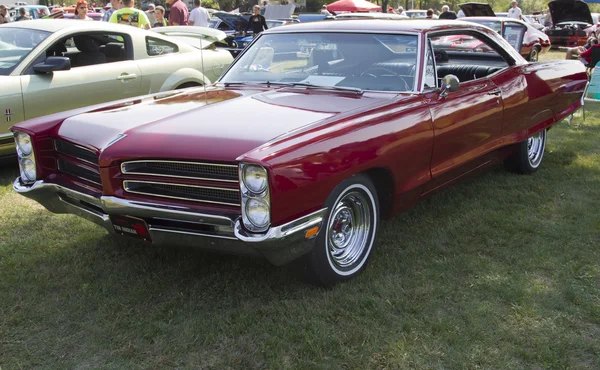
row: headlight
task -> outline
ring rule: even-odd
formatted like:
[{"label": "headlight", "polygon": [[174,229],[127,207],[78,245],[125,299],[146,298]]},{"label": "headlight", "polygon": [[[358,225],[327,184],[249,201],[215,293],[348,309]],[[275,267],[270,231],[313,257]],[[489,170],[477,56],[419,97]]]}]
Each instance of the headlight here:
[{"label": "headlight", "polygon": [[244,167],[242,179],[245,185],[250,191],[254,193],[259,194],[264,192],[267,186],[267,172],[263,167],[255,165],[248,165]]},{"label": "headlight", "polygon": [[36,167],[35,162],[28,158],[26,158],[20,161],[21,173],[22,177],[24,177],[24,180],[33,181],[37,180],[36,179]]},{"label": "headlight", "polygon": [[241,210],[244,227],[251,232],[263,232],[267,230],[270,224],[270,195],[267,169],[259,165],[253,164],[240,163],[239,171],[241,196],[242,204]]},{"label": "headlight", "polygon": [[248,219],[252,224],[258,228],[262,228],[266,227],[269,223],[270,219],[269,213],[270,211],[268,203],[265,200],[257,198],[250,198],[246,203],[246,214]]},{"label": "headlight", "polygon": [[22,155],[26,157],[27,156],[31,155],[33,149],[30,136],[28,134],[21,132],[17,132],[15,135],[15,139],[17,147],[21,152]]}]

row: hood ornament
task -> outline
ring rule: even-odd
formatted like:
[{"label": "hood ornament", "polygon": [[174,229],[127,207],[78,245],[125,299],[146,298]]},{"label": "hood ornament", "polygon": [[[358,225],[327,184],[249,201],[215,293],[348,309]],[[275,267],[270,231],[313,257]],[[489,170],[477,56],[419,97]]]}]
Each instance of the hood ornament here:
[{"label": "hood ornament", "polygon": [[127,136],[126,134],[118,134],[117,136],[104,147],[103,150],[107,149],[109,147]]}]

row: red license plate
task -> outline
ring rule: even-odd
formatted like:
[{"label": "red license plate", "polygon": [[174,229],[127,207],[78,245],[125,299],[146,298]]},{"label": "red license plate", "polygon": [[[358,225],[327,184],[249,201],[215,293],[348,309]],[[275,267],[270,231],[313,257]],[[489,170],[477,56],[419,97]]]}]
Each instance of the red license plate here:
[{"label": "red license plate", "polygon": [[114,229],[117,234],[129,236],[151,242],[147,224],[144,220],[128,216],[111,216],[110,218]]}]

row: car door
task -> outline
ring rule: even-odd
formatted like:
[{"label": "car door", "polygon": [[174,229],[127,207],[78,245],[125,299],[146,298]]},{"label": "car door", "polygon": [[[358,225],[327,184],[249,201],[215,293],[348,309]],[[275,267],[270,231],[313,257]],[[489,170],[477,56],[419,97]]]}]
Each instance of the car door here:
[{"label": "car door", "polygon": [[[109,61],[93,65],[79,66],[75,65],[71,69],[49,73],[37,73],[30,67],[20,76],[25,114],[26,119],[75,108],[136,96],[142,94],[140,70],[134,60],[126,60],[128,55],[127,46],[131,47],[128,35],[106,35],[116,40],[121,37],[124,49],[123,60]],[[44,51],[42,57],[37,59],[35,63],[45,60],[46,51]],[[71,49],[64,55],[70,55]],[[76,48],[73,53],[77,54]],[[80,34],[72,34],[76,36]]]},{"label": "car door", "polygon": [[[474,61],[469,65],[470,52],[464,50],[452,51],[450,45],[446,51],[449,61],[436,67],[433,55],[439,51],[435,46],[436,37],[432,42],[434,50],[429,50],[427,57],[429,68],[425,68],[425,73],[436,70],[437,78],[442,78],[448,74],[456,75],[461,81],[457,90],[444,92],[437,89],[425,95],[432,115],[434,135],[434,146],[431,163],[431,173],[433,179],[445,177],[449,181],[484,164],[480,156],[489,151],[502,133],[503,117],[503,104],[501,90],[486,74],[493,72],[495,67],[487,67],[481,64],[481,60]],[[489,48],[478,46],[473,52],[480,58],[482,53],[490,53]],[[471,33],[462,39],[475,35]],[[429,85],[436,83],[432,81]]]}]

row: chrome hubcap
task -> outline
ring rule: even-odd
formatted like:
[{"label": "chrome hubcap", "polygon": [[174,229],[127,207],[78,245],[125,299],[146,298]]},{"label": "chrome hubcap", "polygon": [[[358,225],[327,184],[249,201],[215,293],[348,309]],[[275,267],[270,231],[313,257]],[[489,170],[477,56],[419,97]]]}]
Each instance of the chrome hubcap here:
[{"label": "chrome hubcap", "polygon": [[531,51],[530,61],[533,62],[537,62],[538,58],[538,53],[537,49],[533,49],[532,53]]},{"label": "chrome hubcap", "polygon": [[543,130],[528,139],[527,144],[528,157],[530,165],[535,168],[540,164],[544,153],[546,132],[547,131]]},{"label": "chrome hubcap", "polygon": [[368,198],[360,192],[352,191],[342,197],[332,212],[328,228],[328,252],[334,264],[342,268],[350,266],[357,262],[361,257],[370,240],[368,240],[371,227],[371,215]]}]

